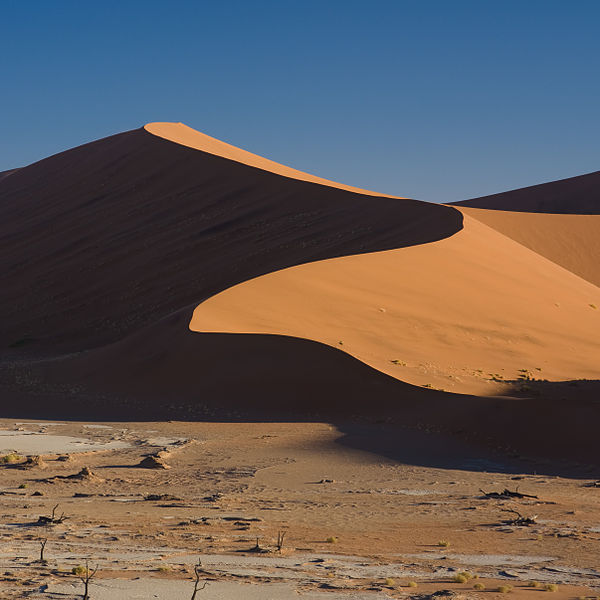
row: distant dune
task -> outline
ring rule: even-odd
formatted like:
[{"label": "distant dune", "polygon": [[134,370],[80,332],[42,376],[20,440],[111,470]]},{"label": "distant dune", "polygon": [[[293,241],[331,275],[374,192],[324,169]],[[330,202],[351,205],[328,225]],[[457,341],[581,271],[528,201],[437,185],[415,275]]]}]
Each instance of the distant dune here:
[{"label": "distant dune", "polygon": [[460,206],[461,212],[476,219],[588,281],[600,287],[600,215],[578,215],[517,212],[469,208]]},{"label": "distant dune", "polygon": [[569,178],[482,197],[451,203],[452,205],[468,207],[518,212],[595,215],[600,214],[600,170],[592,173]]},{"label": "distant dune", "polygon": [[171,419],[343,420],[361,418],[392,419],[407,427],[425,427],[505,450],[595,462],[600,461],[594,446],[600,385],[600,325],[598,173],[449,206],[390,197],[332,182],[251,154],[179,124],[155,123],[58,154],[0,177],[0,303],[3,319],[0,329],[0,393],[11,416]]}]

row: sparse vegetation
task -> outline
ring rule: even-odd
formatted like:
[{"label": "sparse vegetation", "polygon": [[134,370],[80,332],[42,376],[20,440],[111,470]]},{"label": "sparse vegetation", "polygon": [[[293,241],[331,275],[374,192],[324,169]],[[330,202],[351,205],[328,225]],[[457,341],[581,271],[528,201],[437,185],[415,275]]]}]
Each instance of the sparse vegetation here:
[{"label": "sparse vegetation", "polygon": [[475,590],[477,590],[481,591],[485,589],[485,585],[483,583],[479,582],[477,583],[475,583],[473,587],[474,587]]},{"label": "sparse vegetation", "polygon": [[386,586],[391,587],[395,586],[395,581],[393,578],[389,578],[389,577],[385,579],[385,584]]},{"label": "sparse vegetation", "polygon": [[508,585],[504,585],[498,587],[497,591],[504,594],[509,593],[512,591],[512,586]]},{"label": "sparse vegetation", "polygon": [[450,542],[446,540],[440,540],[437,545],[440,547],[442,547],[446,548],[450,547]]},{"label": "sparse vegetation", "polygon": [[327,544],[328,543],[334,544],[338,543],[338,538],[334,536],[331,536],[326,539]]},{"label": "sparse vegetation", "polygon": [[540,586],[540,583],[537,581],[534,581],[530,582],[530,587],[537,588],[541,587]]},{"label": "sparse vegetation", "polygon": [[469,581],[474,578],[474,575],[469,572],[465,571],[463,571],[458,573],[453,576],[453,581],[457,583],[465,583]]},{"label": "sparse vegetation", "polygon": [[415,581],[412,581],[408,582],[408,587],[413,588],[419,587],[418,586],[418,585]]},{"label": "sparse vegetation", "polygon": [[546,584],[544,588],[546,591],[551,592],[555,592],[558,590],[558,586],[555,584]]},{"label": "sparse vegetation", "polygon": [[87,559],[85,566],[77,566],[72,569],[72,574],[77,576],[81,580],[84,585],[84,593],[82,597],[83,600],[89,600],[89,586],[91,581],[95,576],[98,570],[98,565],[91,571],[89,567],[89,562]]},{"label": "sparse vegetation", "polygon": [[15,453],[10,453],[5,455],[4,454],[0,460],[3,464],[13,464],[22,460],[23,460],[23,457]]},{"label": "sparse vegetation", "polygon": [[588,305],[593,309],[597,309],[597,306],[595,304],[591,303]]}]

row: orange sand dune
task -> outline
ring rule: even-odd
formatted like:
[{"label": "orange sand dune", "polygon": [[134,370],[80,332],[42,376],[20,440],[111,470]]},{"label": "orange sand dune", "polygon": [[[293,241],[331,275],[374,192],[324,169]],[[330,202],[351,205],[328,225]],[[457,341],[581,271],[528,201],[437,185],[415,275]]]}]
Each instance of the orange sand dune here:
[{"label": "orange sand dune", "polygon": [[339,256],[425,243],[451,235],[460,229],[462,218],[457,209],[413,200],[374,196],[313,182],[319,180],[209,138],[182,125],[148,125],[149,129],[183,142],[176,143],[140,129],[109,137],[56,155],[20,169],[0,181],[0,278],[2,322],[0,329],[0,351],[18,347],[21,354],[35,351],[45,355],[91,348],[119,340],[175,312],[247,279],[292,265]]},{"label": "orange sand dune", "polygon": [[474,219],[465,216],[465,228],[459,233],[440,242],[385,252],[336,259],[295,267],[245,282],[207,300],[196,308],[190,326],[193,331],[279,334],[312,339],[343,350],[376,369],[407,382],[466,393],[501,393],[505,385],[489,378],[516,380],[525,368],[532,376],[556,381],[579,378],[600,379],[600,309],[600,289]]},{"label": "orange sand dune", "polygon": [[515,212],[461,207],[462,212],[480,221],[594,284],[600,287],[600,215],[575,215]]},{"label": "orange sand dune", "polygon": [[[531,454],[599,461],[593,450],[597,410],[600,300],[600,289],[540,254],[559,262],[556,251],[571,252],[566,240],[555,247],[515,219],[495,230],[468,215],[450,206],[380,196],[311,176],[251,154],[177,124],[151,124],[49,157],[0,179],[0,311],[0,398],[10,398],[3,410],[30,416],[94,418],[275,419],[308,420],[325,417],[338,422],[358,417],[395,418],[405,426],[433,428],[489,446],[522,450]],[[555,380],[595,379],[575,385],[535,382],[537,394],[507,383],[520,377]],[[571,228],[592,247],[593,230],[578,225]],[[576,181],[582,199],[596,180],[589,177]],[[575,271],[585,266],[579,258],[561,262]],[[553,191],[555,204],[564,201],[563,184]],[[533,419],[546,437],[531,435]],[[539,207],[539,193],[533,190],[533,203]]]}]

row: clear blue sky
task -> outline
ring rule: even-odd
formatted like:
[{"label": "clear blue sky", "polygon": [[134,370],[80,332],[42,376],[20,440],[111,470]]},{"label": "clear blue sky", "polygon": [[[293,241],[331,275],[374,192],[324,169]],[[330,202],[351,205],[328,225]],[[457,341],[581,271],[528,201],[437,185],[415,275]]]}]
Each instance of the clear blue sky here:
[{"label": "clear blue sky", "polygon": [[452,201],[579,174],[600,169],[600,0],[389,0],[155,1],[3,0],[0,6],[0,170],[21,166],[81,143],[140,126],[149,121],[181,121],[208,134],[291,166],[342,182],[385,192],[435,201]]}]

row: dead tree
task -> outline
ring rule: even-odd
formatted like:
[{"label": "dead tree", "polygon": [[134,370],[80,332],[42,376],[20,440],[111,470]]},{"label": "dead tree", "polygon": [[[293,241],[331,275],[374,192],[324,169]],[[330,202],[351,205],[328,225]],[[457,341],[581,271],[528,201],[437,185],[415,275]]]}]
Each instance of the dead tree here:
[{"label": "dead tree", "polygon": [[521,493],[518,490],[518,488],[514,491],[505,488],[502,492],[486,492],[480,488],[480,491],[486,499],[507,499],[518,498],[520,499],[525,498],[538,499],[538,496]]},{"label": "dead tree", "polygon": [[522,515],[518,511],[511,509],[505,509],[505,511],[517,515],[517,517],[512,519],[505,520],[504,523],[508,525],[519,526],[528,526],[536,524],[537,515],[527,517]]},{"label": "dead tree", "polygon": [[46,539],[42,539],[44,540],[40,540],[40,555],[39,562],[43,564],[46,564],[47,562],[44,557],[44,551],[48,540]]},{"label": "dead tree", "polygon": [[89,600],[89,586],[91,581],[97,573],[98,569],[98,564],[92,572],[89,568],[89,562],[86,558],[85,570],[78,576],[84,585],[84,589],[83,600]]},{"label": "dead tree", "polygon": [[66,518],[64,511],[58,519],[55,515],[57,507],[58,509],[59,504],[56,504],[53,509],[50,517],[46,516],[39,516],[37,524],[40,525],[53,525],[62,523]]},{"label": "dead tree", "polygon": [[281,552],[283,547],[285,535],[286,535],[286,531],[279,531],[277,537],[277,549],[280,553]]},{"label": "dead tree", "polygon": [[200,588],[200,582],[201,574],[205,573],[202,567],[201,561],[199,558],[197,564],[194,568],[195,578],[194,589],[190,600],[196,600],[196,596],[198,592],[204,590],[209,583],[205,580]]}]

